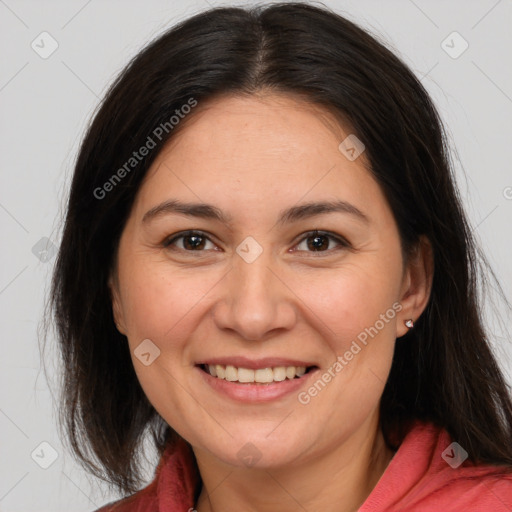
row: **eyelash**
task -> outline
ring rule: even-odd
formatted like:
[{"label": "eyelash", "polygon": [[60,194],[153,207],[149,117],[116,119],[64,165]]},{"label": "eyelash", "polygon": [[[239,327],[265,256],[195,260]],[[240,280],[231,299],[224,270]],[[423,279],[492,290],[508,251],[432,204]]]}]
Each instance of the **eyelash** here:
[{"label": "eyelash", "polygon": [[[164,240],[162,244],[163,247],[170,250],[191,253],[199,253],[206,252],[206,250],[190,250],[173,247],[171,247],[177,240],[192,236],[198,236],[212,243],[214,243],[205,233],[201,231],[191,230],[172,235]],[[302,238],[295,244],[298,245],[309,238],[316,236],[323,236],[331,240],[333,240],[343,248],[350,248],[351,246],[349,242],[344,238],[326,231],[314,230],[303,234]],[[320,255],[325,254],[333,254],[331,253],[337,249],[330,249],[323,251],[298,251],[301,252],[307,252]]]}]

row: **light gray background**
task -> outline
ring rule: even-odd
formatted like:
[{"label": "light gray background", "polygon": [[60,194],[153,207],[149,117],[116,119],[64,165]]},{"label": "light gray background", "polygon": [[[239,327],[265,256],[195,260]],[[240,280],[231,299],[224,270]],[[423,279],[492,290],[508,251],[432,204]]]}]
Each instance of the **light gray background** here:
[{"label": "light gray background", "polygon": [[[1,68],[0,72],[1,150],[0,220],[2,237],[0,280],[0,309],[2,317],[2,338],[0,420],[0,512],[90,511],[117,497],[84,473],[63,446],[56,428],[52,395],[42,371],[36,331],[42,315],[44,295],[55,259],[50,250],[44,263],[31,250],[44,236],[59,244],[59,222],[77,148],[87,122],[109,83],[141,46],[175,22],[219,2],[209,1],[40,1],[0,0]],[[508,297],[512,297],[511,221],[512,217],[512,179],[510,156],[512,133],[512,72],[510,62],[512,46],[512,2],[507,0],[455,1],[398,0],[388,1],[329,1],[325,3],[373,32],[398,52],[417,74],[434,98],[460,155],[456,163],[460,187],[472,224]],[[494,315],[487,313],[499,357],[511,380],[512,343]],[[41,47],[41,32],[48,31],[60,46],[47,60],[42,58],[31,47],[32,40]],[[461,51],[463,42],[458,36],[446,37],[456,30],[470,46],[456,59],[447,54],[441,45],[453,53]],[[55,355],[48,353],[49,377],[56,383]],[[51,448],[41,442],[48,442],[59,456],[47,470],[37,465],[51,462]],[[510,325],[510,317],[504,316],[504,323]]]}]

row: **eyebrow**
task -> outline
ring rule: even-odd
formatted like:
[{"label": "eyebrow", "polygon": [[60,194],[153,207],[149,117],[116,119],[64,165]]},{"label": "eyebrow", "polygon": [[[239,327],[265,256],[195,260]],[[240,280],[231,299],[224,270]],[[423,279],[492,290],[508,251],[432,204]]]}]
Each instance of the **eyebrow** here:
[{"label": "eyebrow", "polygon": [[[370,222],[369,218],[359,209],[350,203],[342,200],[333,201],[311,202],[291,207],[279,213],[277,224],[282,225],[313,217],[319,215],[331,213],[346,213],[366,223]],[[175,199],[171,199],[164,202],[152,208],[145,213],[142,220],[143,223],[147,223],[154,219],[165,215],[174,214],[180,214],[192,217],[214,220],[229,226],[232,222],[232,217],[213,205],[202,203],[185,203]]]}]

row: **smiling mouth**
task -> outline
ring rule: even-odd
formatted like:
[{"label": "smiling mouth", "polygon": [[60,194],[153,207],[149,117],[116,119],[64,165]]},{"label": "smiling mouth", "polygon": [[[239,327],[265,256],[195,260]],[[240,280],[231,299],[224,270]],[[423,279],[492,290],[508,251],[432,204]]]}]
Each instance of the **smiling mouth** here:
[{"label": "smiling mouth", "polygon": [[280,366],[257,369],[251,369],[229,365],[221,365],[217,364],[213,365],[206,364],[202,364],[198,366],[211,376],[218,379],[241,384],[268,384],[301,378],[309,372],[317,368],[316,366]]}]

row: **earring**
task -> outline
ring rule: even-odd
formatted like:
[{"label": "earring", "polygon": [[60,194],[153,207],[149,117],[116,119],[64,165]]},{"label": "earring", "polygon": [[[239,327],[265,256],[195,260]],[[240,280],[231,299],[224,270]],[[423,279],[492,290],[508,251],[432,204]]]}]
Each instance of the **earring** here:
[{"label": "earring", "polygon": [[412,319],[409,319],[404,322],[407,328],[412,329],[414,327],[414,323]]}]

